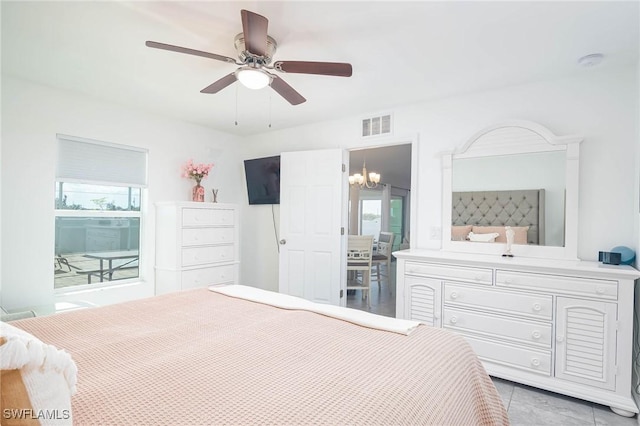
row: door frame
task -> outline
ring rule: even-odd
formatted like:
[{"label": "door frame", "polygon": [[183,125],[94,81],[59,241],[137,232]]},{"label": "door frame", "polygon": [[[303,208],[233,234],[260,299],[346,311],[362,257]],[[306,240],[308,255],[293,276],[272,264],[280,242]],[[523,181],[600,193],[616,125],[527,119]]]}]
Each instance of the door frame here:
[{"label": "door frame", "polygon": [[[416,195],[418,192],[419,181],[418,162],[418,151],[419,133],[412,136],[395,137],[395,136],[380,137],[375,140],[368,141],[370,145],[348,148],[349,156],[352,151],[359,151],[387,147],[397,145],[402,145],[411,144],[411,181],[409,199],[409,210],[410,232],[411,236],[409,244],[409,248],[414,248],[416,239],[419,234],[418,230],[417,211],[417,200]],[[348,180],[348,172],[344,178]]]},{"label": "door frame", "polygon": [[[417,220],[417,213],[418,203],[417,196],[419,189],[420,174],[418,169],[419,149],[418,151],[419,137],[419,133],[413,136],[395,137],[382,137],[374,141],[372,139],[371,144],[365,146],[355,147],[348,149],[349,154],[353,151],[379,148],[397,145],[411,144],[411,183],[409,189],[409,218],[410,224],[409,228],[411,236],[409,243],[409,249],[416,249],[416,244],[419,233],[419,224]],[[396,290],[396,307],[397,305],[397,300],[401,300],[404,296],[402,294],[402,289],[399,294]],[[396,318],[402,318],[401,311],[396,310]],[[352,203],[348,199],[345,215],[348,215],[348,206]],[[348,188],[348,173],[346,173],[345,179]],[[344,265],[342,273],[346,274],[346,264]],[[346,291],[344,301],[346,307]]]}]

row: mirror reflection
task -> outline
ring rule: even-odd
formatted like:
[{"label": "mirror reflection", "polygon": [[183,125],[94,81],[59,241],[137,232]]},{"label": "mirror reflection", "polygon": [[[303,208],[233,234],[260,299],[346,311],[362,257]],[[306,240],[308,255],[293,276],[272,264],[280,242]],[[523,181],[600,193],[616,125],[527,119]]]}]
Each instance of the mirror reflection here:
[{"label": "mirror reflection", "polygon": [[544,152],[467,158],[454,158],[452,164],[452,225],[451,240],[456,241],[466,241],[506,243],[506,225],[514,231],[513,244],[522,244],[563,247],[565,231],[565,151]]}]

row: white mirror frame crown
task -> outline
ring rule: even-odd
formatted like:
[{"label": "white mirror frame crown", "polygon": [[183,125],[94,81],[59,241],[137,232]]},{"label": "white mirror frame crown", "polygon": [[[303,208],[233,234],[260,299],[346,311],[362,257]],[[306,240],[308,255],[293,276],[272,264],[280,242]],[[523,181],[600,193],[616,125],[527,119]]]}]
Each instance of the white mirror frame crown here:
[{"label": "white mirror frame crown", "polygon": [[452,203],[452,164],[454,159],[555,151],[564,151],[566,164],[565,173],[566,186],[565,215],[565,247],[527,245],[513,245],[511,251],[514,256],[577,260],[579,156],[579,145],[584,139],[580,136],[557,136],[544,127],[534,122],[522,121],[513,121],[491,126],[479,131],[469,139],[461,149],[442,155],[442,180],[443,184],[442,201],[442,251],[500,255],[505,252],[505,244],[458,241],[451,241]]}]

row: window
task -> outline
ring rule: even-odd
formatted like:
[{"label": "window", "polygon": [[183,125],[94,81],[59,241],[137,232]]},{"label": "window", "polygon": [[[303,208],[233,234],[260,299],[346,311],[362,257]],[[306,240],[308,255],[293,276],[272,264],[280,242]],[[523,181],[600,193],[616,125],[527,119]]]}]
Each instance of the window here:
[{"label": "window", "polygon": [[141,207],[145,193],[147,152],[137,148],[59,135],[55,199],[54,288],[59,289],[91,285],[103,285],[122,280],[139,278],[140,260],[143,256],[140,243],[142,222]]},{"label": "window", "polygon": [[405,212],[404,205],[405,197],[393,195],[390,201],[390,208],[389,231],[395,234],[392,250],[394,251],[399,249],[404,235],[404,228],[403,230]]},{"label": "window", "polygon": [[381,230],[382,206],[382,200],[378,198],[379,199],[361,199],[361,235],[372,235],[376,240]]}]

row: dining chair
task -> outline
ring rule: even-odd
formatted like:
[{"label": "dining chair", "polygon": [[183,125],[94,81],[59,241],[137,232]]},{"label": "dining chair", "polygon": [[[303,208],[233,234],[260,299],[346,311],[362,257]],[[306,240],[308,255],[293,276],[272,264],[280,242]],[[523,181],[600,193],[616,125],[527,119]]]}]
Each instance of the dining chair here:
[{"label": "dining chair", "polygon": [[[390,232],[381,231],[378,240],[376,253],[372,256],[372,265],[375,265],[376,269],[376,279],[380,290],[381,286],[381,276],[385,276],[387,280],[387,284],[389,285],[389,290],[391,293],[390,277],[391,255],[394,237],[394,234]],[[385,271],[386,274],[381,274],[380,267],[381,263],[386,266]]]},{"label": "dining chair", "polygon": [[[370,294],[371,273],[373,252],[373,236],[348,235],[347,258],[347,271],[353,271],[355,275],[354,280],[347,280],[347,290],[361,290],[363,299],[366,297],[369,309],[371,307]],[[358,272],[362,272],[362,277],[359,281],[357,277]]]}]

